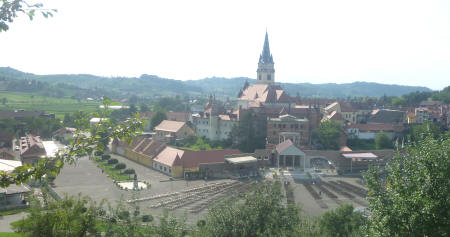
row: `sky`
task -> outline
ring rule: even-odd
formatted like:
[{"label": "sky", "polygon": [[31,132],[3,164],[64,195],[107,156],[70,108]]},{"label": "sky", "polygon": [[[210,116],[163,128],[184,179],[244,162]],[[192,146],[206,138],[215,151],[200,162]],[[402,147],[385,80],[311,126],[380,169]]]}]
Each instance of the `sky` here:
[{"label": "sky", "polygon": [[420,0],[379,0],[375,1],[355,0],[329,0],[263,1],[167,0],[163,1],[143,0],[41,0],[45,7],[59,10],[53,18],[36,17],[32,22],[25,16],[17,18],[10,26],[10,31],[0,33],[0,66],[9,66],[22,71],[38,74],[92,74],[102,76],[138,76],[146,74],[181,80],[200,79],[207,77],[256,77],[257,61],[262,50],[266,28],[269,35],[270,48],[275,62],[275,80],[279,82],[302,83],[346,83],[361,81],[406,85],[425,86],[435,90],[450,86],[450,1]]}]

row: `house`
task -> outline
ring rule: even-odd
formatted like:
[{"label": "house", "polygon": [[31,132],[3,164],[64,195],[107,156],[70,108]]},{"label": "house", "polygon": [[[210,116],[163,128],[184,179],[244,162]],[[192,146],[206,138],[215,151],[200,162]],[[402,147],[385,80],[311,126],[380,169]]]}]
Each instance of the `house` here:
[{"label": "house", "polygon": [[267,123],[267,142],[276,145],[281,143],[284,141],[289,139],[294,142],[297,146],[305,146],[309,145],[310,137],[310,130],[309,123],[308,119],[304,118],[298,118],[288,114],[279,116],[278,118],[268,118]]},{"label": "house", "polygon": [[42,157],[46,156],[46,151],[43,143],[39,136],[28,135],[24,137],[21,137],[19,142],[20,154],[22,162],[24,163],[33,165],[35,163]]},{"label": "house", "polygon": [[[166,115],[166,120],[175,121],[185,122],[190,121],[191,113],[187,112],[180,112],[168,111],[164,114]],[[150,131],[151,129],[151,125],[150,120],[154,113],[150,111],[146,112],[142,112],[140,115],[141,119],[142,119],[145,121],[145,125],[144,130],[146,131]]]},{"label": "house", "polygon": [[163,120],[161,123],[154,128],[155,132],[155,139],[160,141],[169,142],[173,142],[177,140],[186,138],[190,136],[194,136],[195,135],[195,131],[189,126],[187,122],[182,122],[166,120]]},{"label": "house", "polygon": [[64,144],[67,144],[72,140],[76,130],[75,128],[66,127],[62,127],[54,132],[53,135],[54,138]]},{"label": "house", "polygon": [[153,160],[159,152],[160,152],[166,147],[166,143],[156,140],[144,137],[139,137],[134,139],[131,146],[128,144],[123,142],[118,139],[114,139],[112,143],[112,152],[123,156],[138,163],[142,164],[149,167],[153,167]]},{"label": "house", "polygon": [[233,126],[237,126],[239,122],[238,119],[238,115],[232,111],[227,112],[223,106],[217,104],[216,100],[211,95],[209,101],[206,105],[203,112],[194,114],[191,117],[192,124],[194,125],[197,136],[206,138],[215,141],[229,139]]},{"label": "house", "polygon": [[186,178],[198,175],[199,171],[200,164],[221,163],[225,162],[225,156],[229,155],[238,154],[242,153],[238,150],[231,149],[219,150],[208,150],[196,151],[184,150],[168,146],[167,145],[153,160],[153,168],[159,171],[175,178]]},{"label": "house", "polygon": [[375,139],[378,134],[382,132],[384,132],[391,140],[404,130],[403,126],[389,124],[385,124],[379,123],[381,124],[351,124],[346,127],[346,131],[349,136],[352,136],[361,139]]},{"label": "house", "polygon": [[340,112],[336,111],[332,111],[331,113],[323,117],[322,122],[329,121],[334,121],[340,123],[342,126],[345,120]]},{"label": "house", "polygon": [[375,109],[377,110],[373,110],[369,116],[367,123],[369,124],[371,123],[382,124],[403,125],[406,121],[406,113],[407,112],[398,110],[382,109]]}]

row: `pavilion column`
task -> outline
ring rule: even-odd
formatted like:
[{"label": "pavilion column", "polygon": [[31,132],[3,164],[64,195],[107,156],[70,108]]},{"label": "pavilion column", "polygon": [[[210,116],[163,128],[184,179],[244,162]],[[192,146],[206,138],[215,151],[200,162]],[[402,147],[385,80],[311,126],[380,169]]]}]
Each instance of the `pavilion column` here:
[{"label": "pavilion column", "polygon": [[292,166],[295,170],[295,160],[296,156],[294,156],[296,155],[292,156]]},{"label": "pavilion column", "polygon": [[286,167],[286,155],[283,155],[283,166]]}]

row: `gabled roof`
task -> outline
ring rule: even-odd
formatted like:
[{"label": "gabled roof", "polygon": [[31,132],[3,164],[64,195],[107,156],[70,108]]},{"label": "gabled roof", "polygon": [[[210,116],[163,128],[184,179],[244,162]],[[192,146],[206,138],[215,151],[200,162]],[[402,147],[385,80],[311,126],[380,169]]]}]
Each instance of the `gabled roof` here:
[{"label": "gabled roof", "polygon": [[341,114],[342,113],[340,113],[336,111],[332,111],[328,116],[327,114],[327,119],[329,120],[342,121],[344,120]]},{"label": "gabled roof", "polygon": [[245,100],[266,103],[287,103],[293,100],[285,92],[279,85],[259,84],[251,84],[246,87],[239,96],[238,100]]},{"label": "gabled roof", "polygon": [[278,154],[283,155],[304,155],[304,152],[297,148],[290,139],[288,139],[281,143],[276,146],[276,150]]},{"label": "gabled roof", "polygon": [[368,123],[399,123],[403,122],[405,114],[405,111],[395,110],[381,109],[383,110],[376,110],[372,111],[371,115],[368,120]]},{"label": "gabled roof", "polygon": [[184,150],[167,146],[154,158],[154,161],[161,163],[168,166],[180,165],[185,168],[193,168],[197,167],[202,163],[216,163],[225,161],[225,155],[243,154],[238,150],[232,149],[220,150],[216,150],[194,151]]},{"label": "gabled roof", "polygon": [[186,124],[185,122],[173,121],[167,120],[163,120],[160,124],[156,126],[154,130],[156,131],[160,131],[177,132]]}]

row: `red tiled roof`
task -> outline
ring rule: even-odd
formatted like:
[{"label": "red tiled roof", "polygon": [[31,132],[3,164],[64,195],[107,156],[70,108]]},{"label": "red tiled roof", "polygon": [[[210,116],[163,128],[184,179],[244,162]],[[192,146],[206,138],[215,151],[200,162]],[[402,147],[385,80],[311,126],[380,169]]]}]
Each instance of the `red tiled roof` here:
[{"label": "red tiled roof", "polygon": [[292,100],[284,91],[279,85],[257,84],[249,85],[243,90],[238,99],[242,100],[257,101],[265,103],[272,102],[289,102]]},{"label": "red tiled roof", "polygon": [[286,140],[283,142],[277,145],[276,148],[277,152],[280,153],[287,149],[288,148],[293,145],[292,141],[289,139],[287,140]]},{"label": "red tiled roof", "polygon": [[330,120],[342,121],[344,120],[341,114],[336,111],[331,112],[327,117]]},{"label": "red tiled roof", "polygon": [[[193,168],[197,167],[202,163],[211,163],[224,162],[224,158],[226,155],[243,154],[238,150],[229,149],[225,150],[219,150],[197,151],[193,151],[183,150],[171,147],[166,147],[155,157],[154,161],[161,163],[168,166],[179,165],[181,164],[184,168]],[[178,160],[177,155],[179,158]]]},{"label": "red tiled roof", "polygon": [[158,130],[162,131],[177,132],[185,125],[185,122],[173,121],[167,120],[163,120],[160,124],[156,126],[154,130],[156,131]]}]

